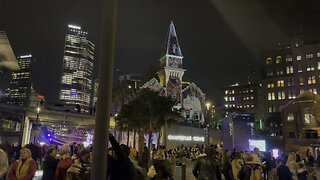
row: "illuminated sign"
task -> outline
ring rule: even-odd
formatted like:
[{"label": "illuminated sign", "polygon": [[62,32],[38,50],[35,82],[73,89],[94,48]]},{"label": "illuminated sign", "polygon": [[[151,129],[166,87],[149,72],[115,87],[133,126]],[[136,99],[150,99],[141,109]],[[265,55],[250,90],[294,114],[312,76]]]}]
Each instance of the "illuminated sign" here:
[{"label": "illuminated sign", "polygon": [[255,149],[253,148],[257,148],[260,150],[258,151],[262,151],[265,152],[266,150],[266,144],[265,140],[249,140],[249,150],[252,151]]},{"label": "illuminated sign", "polygon": [[176,135],[168,135],[168,140],[172,140],[185,141],[189,141],[204,142],[205,140],[205,138],[201,136],[192,136],[194,137],[190,136]]},{"label": "illuminated sign", "polygon": [[81,27],[80,26],[72,25],[68,25],[69,28],[81,30]]},{"label": "illuminated sign", "polygon": [[272,149],[272,156],[276,159],[278,159],[280,156],[280,150],[278,149]]},{"label": "illuminated sign", "polygon": [[30,53],[29,55],[25,55],[18,57],[21,58],[31,58],[32,56]]}]

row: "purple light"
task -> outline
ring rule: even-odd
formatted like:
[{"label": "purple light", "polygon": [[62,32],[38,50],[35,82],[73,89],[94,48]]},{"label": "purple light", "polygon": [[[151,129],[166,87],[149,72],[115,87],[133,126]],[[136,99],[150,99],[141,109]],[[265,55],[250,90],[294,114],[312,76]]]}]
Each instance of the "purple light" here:
[{"label": "purple light", "polygon": [[73,96],[77,96],[77,92],[70,92],[70,95]]},{"label": "purple light", "polygon": [[49,140],[52,141],[51,137]]}]

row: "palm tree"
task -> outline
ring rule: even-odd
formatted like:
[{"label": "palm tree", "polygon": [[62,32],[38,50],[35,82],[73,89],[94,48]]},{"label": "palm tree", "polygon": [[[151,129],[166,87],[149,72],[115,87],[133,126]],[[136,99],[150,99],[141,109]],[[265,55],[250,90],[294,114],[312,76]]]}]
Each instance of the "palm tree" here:
[{"label": "palm tree", "polygon": [[[160,96],[158,93],[148,89],[142,89],[137,95],[135,99],[129,102],[121,111],[117,119],[120,126],[124,125],[132,130],[136,130],[136,131],[144,133],[148,133],[149,137],[148,142],[148,148],[150,151],[151,143],[151,136],[153,132],[160,132],[162,126],[167,124],[168,121],[180,117],[179,113],[175,112],[173,108],[176,103],[170,97]],[[142,148],[141,140],[138,149]],[[143,137],[140,133],[138,137]]]}]

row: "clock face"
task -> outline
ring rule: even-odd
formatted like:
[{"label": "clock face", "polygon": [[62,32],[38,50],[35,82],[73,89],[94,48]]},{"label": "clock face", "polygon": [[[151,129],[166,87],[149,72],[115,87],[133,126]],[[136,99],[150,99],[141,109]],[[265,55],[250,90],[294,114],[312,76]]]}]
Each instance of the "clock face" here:
[{"label": "clock face", "polygon": [[169,57],[168,62],[168,66],[176,68],[182,68],[182,60],[178,58]]}]

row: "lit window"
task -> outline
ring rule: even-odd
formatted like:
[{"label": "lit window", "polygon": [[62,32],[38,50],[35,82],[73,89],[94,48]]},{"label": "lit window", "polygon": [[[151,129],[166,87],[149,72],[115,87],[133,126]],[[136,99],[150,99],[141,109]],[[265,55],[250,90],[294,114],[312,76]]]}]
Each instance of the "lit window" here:
[{"label": "lit window", "polygon": [[228,94],[228,91],[226,89],[225,94]]},{"label": "lit window", "polygon": [[315,70],[314,65],[312,62],[308,62],[307,65],[307,71],[314,71]]},{"label": "lit window", "polygon": [[251,96],[251,100],[255,99],[253,98],[255,97]]},{"label": "lit window", "polygon": [[277,56],[276,59],[276,64],[283,62],[282,61],[282,57],[281,56]]},{"label": "lit window", "polygon": [[271,105],[272,106],[268,106],[268,112],[271,113],[276,112],[275,106]]},{"label": "lit window", "polygon": [[294,114],[292,113],[288,113],[287,116],[287,121],[293,121],[294,119]]},{"label": "lit window", "polygon": [[284,80],[280,80],[278,81],[277,82],[277,87],[284,87]]},{"label": "lit window", "polygon": [[292,74],[293,72],[293,66],[287,66],[286,69],[286,73],[288,74]]},{"label": "lit window", "polygon": [[305,108],[303,111],[304,115],[304,123],[307,124],[314,124],[316,123],[315,118],[315,113],[314,109],[309,108]]},{"label": "lit window", "polygon": [[301,60],[301,56],[297,56],[296,58],[298,62],[299,61]]},{"label": "lit window", "polygon": [[308,79],[308,84],[316,84],[316,76],[309,76]]},{"label": "lit window", "polygon": [[317,89],[315,88],[311,89],[309,89],[309,92],[316,94],[317,94]]},{"label": "lit window", "polygon": [[292,61],[292,57],[291,56],[287,56],[286,58],[286,62],[288,62]]},{"label": "lit window", "polygon": [[272,57],[271,59],[270,57],[266,59],[266,64],[272,64]]},{"label": "lit window", "polygon": [[228,97],[225,97],[225,101],[228,101]]},{"label": "lit window", "polygon": [[268,83],[267,86],[267,88],[271,89],[269,88],[274,88],[274,83]]},{"label": "lit window", "polygon": [[309,59],[313,58],[313,54],[306,54],[306,58]]},{"label": "lit window", "polygon": [[268,99],[269,101],[274,100],[275,100],[275,93],[273,92],[269,93],[268,94]]},{"label": "lit window", "polygon": [[288,90],[288,99],[292,99],[296,98],[295,91],[294,90],[290,90],[289,92]]},{"label": "lit window", "polygon": [[318,70],[320,70],[320,60],[318,63]]},{"label": "lit window", "polygon": [[317,52],[317,57],[320,57],[320,52]]},{"label": "lit window", "polygon": [[283,92],[278,92],[278,100],[284,100],[285,98],[285,92],[281,91]]},{"label": "lit window", "polygon": [[251,105],[252,108],[254,108],[254,105]]}]

